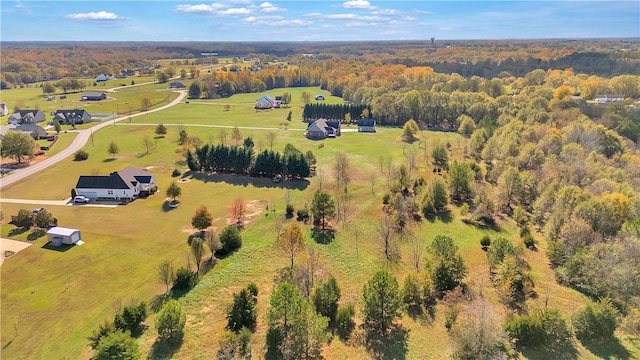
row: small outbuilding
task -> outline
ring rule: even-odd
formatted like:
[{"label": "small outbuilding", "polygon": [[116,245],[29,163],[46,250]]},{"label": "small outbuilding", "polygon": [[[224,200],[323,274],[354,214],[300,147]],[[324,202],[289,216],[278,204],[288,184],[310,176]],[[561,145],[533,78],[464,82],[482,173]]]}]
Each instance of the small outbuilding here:
[{"label": "small outbuilding", "polygon": [[320,101],[326,100],[325,99],[324,95],[320,94],[319,94],[315,96],[315,100]]},{"label": "small outbuilding", "polygon": [[47,231],[47,235],[48,239],[52,246],[60,246],[63,244],[72,245],[77,243],[80,239],[80,230],[61,227],[53,227]]}]

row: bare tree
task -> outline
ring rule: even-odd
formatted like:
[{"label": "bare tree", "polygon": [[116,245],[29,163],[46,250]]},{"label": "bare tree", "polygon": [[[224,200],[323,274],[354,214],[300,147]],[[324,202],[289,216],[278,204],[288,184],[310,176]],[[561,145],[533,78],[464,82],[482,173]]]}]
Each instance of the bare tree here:
[{"label": "bare tree", "polygon": [[325,175],[326,175],[325,171],[322,169],[318,169],[316,173],[316,178],[318,179],[319,189],[321,192],[322,190],[322,185],[326,177]]},{"label": "bare tree", "polygon": [[281,233],[284,221],[284,220],[281,215],[280,217],[278,214],[274,215],[274,224],[276,235],[276,239],[278,239]]},{"label": "bare tree", "polygon": [[227,134],[225,129],[221,129],[219,133],[219,136],[220,144],[224,145],[226,141]]},{"label": "bare tree", "polygon": [[150,147],[153,143],[151,139],[148,135],[144,135],[142,142],[142,143],[146,150],[146,154],[149,154],[149,149]]},{"label": "bare tree", "polygon": [[191,244],[191,251],[194,259],[196,263],[197,270],[197,274],[199,274],[199,270],[202,258],[204,255],[204,251],[203,240],[200,238],[196,237],[192,239]]},{"label": "bare tree", "polygon": [[351,203],[352,197],[348,192],[338,190],[335,196],[336,200],[337,217],[340,222],[341,220],[344,228],[347,221],[347,217]]},{"label": "bare tree", "polygon": [[375,184],[377,175],[372,171],[369,175],[370,185],[371,183],[371,189],[372,195],[375,194],[374,189]]},{"label": "bare tree", "polygon": [[409,172],[413,172],[414,169],[415,171],[416,165],[416,160],[418,152],[418,148],[412,145],[410,145],[407,149],[405,153],[405,157],[406,157],[409,169]]},{"label": "bare tree", "polygon": [[268,132],[267,135],[267,139],[269,143],[270,147],[270,150],[273,151],[273,146],[277,137],[277,134],[274,132]]},{"label": "bare tree", "polygon": [[214,230],[209,230],[205,231],[205,241],[207,245],[211,252],[211,256],[210,258],[212,261],[216,251],[222,248],[222,245],[217,234]]},{"label": "bare tree", "polygon": [[421,267],[422,254],[423,254],[425,247],[422,241],[417,237],[412,234],[410,237],[411,249],[411,256],[412,264],[417,272],[419,272]]},{"label": "bare tree", "polygon": [[175,279],[175,271],[171,262],[166,260],[159,265],[158,270],[158,277],[161,282],[166,285],[166,290],[165,294],[169,292],[169,288],[172,284]]},{"label": "bare tree", "polygon": [[348,184],[350,180],[349,172],[350,168],[348,159],[346,154],[342,152],[336,154],[335,170],[336,182],[336,189],[340,190],[344,189],[344,192],[348,192],[347,191]]},{"label": "bare tree", "polygon": [[399,256],[398,250],[395,241],[395,236],[393,226],[393,220],[391,215],[385,213],[379,223],[377,227],[378,234],[380,235],[382,241],[383,249],[384,256],[386,261],[392,261],[396,260]]},{"label": "bare tree", "polygon": [[234,127],[232,130],[232,139],[235,140],[236,144],[237,147],[239,143],[242,139],[242,136],[238,127]]}]

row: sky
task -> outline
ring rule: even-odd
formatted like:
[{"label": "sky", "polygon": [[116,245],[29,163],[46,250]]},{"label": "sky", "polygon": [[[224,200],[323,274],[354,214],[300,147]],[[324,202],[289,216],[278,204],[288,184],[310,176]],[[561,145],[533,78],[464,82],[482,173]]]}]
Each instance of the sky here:
[{"label": "sky", "polygon": [[357,0],[338,1],[276,0],[263,1],[241,0],[191,1],[184,0],[142,1],[111,0],[107,1],[13,1],[1,0],[0,5],[0,41],[341,41],[410,40],[427,40],[434,36],[437,40],[478,39],[610,38],[640,37],[640,1],[577,1],[573,0],[513,1],[377,1]]}]

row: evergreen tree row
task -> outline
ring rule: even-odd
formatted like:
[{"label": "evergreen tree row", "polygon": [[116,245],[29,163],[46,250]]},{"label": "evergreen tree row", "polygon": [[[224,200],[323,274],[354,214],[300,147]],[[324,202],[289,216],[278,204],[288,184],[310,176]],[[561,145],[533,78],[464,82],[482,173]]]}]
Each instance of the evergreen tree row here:
[{"label": "evergreen tree row", "polygon": [[186,156],[187,165],[191,171],[212,171],[242,174],[243,175],[248,174],[255,177],[271,177],[278,174],[294,178],[303,178],[310,176],[310,166],[308,160],[301,152],[297,151],[283,155],[277,152],[266,150],[260,153],[254,158],[254,152],[252,147],[244,146],[238,146],[212,145],[206,144],[200,147],[197,147],[193,153],[188,149]]},{"label": "evergreen tree row", "polygon": [[334,104],[314,103],[305,105],[303,112],[303,119],[308,120],[326,119],[333,120],[345,120],[348,113],[352,122],[357,121],[365,113],[367,118],[372,118],[372,111],[370,105],[362,104]]},{"label": "evergreen tree row", "polygon": [[187,157],[187,164],[192,171],[207,170],[205,171],[227,172],[241,174],[247,174],[251,165],[254,153],[252,147],[247,147],[218,145],[217,146],[206,144],[195,149],[195,156],[188,150]]}]

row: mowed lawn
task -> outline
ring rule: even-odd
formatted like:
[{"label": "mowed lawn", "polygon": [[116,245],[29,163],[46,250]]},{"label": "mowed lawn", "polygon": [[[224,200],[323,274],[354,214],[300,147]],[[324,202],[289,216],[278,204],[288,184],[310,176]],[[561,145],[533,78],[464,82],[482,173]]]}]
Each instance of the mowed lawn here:
[{"label": "mowed lawn", "polygon": [[[184,158],[177,143],[178,126],[170,126],[167,138],[154,140],[155,147],[147,154],[141,140],[146,136],[153,137],[154,123],[183,123],[190,136],[198,136],[205,142],[219,143],[221,129],[194,125],[226,125],[275,128],[286,119],[287,109],[256,113],[251,104],[261,94],[245,94],[226,99],[203,101],[207,104],[182,104],[168,111],[141,117],[99,131],[85,147],[90,155],[87,161],[75,162],[70,159],[3,190],[3,198],[60,199],[68,197],[80,174],[109,174],[130,165],[146,168],[153,172],[160,186],[159,194],[116,208],[98,208],[82,206],[48,206],[62,226],[80,228],[85,244],[61,252],[43,247],[47,241],[42,237],[32,242],[33,246],[7,259],[1,269],[2,281],[1,297],[2,357],[26,359],[53,358],[89,358],[87,337],[104,320],[113,318],[115,306],[144,300],[149,302],[165,290],[156,277],[157,265],[164,260],[171,260],[175,267],[193,265],[187,240],[192,230],[189,222],[196,208],[203,203],[212,212],[216,229],[227,225],[229,207],[233,199],[243,197],[249,205],[249,223],[243,233],[243,247],[231,256],[217,261],[213,269],[203,275],[199,284],[179,300],[188,314],[185,341],[172,357],[184,359],[208,359],[214,357],[224,332],[224,308],[232,299],[232,294],[253,281],[259,286],[259,325],[252,341],[253,354],[260,358],[264,348],[266,328],[264,319],[277,272],[289,263],[274,247],[275,234],[274,216],[283,214],[287,195],[296,209],[304,207],[319,186],[318,176],[304,181],[275,184],[270,180],[230,175],[199,175],[180,185],[183,191],[181,207],[167,212],[162,210],[165,189],[172,179],[171,172],[175,167],[185,172]],[[305,152],[311,149],[318,159],[318,172],[324,175],[323,189],[334,193],[333,166],[337,152],[347,153],[352,171],[349,193],[352,197],[347,224],[338,223],[335,241],[325,245],[314,243],[306,228],[307,244],[321,255],[323,269],[337,278],[342,291],[342,303],[353,302],[359,311],[363,285],[379,268],[391,271],[401,282],[412,269],[410,240],[400,241],[401,259],[390,265],[383,260],[381,241],[376,229],[388,180],[386,169],[380,167],[380,159],[390,155],[395,167],[404,162],[409,153],[414,152],[419,166],[415,175],[429,179],[435,176],[417,144],[409,145],[399,141],[401,129],[380,127],[375,135],[347,132],[337,139],[310,141],[303,138],[302,129],[307,126],[294,117],[288,130],[241,130],[243,137],[252,136],[258,150],[269,148],[268,132],[277,133],[273,149],[281,151],[288,142]],[[515,225],[510,220],[500,220],[497,230],[484,230],[465,224],[459,220],[457,207],[451,206],[451,219],[422,220],[411,227],[415,238],[425,246],[438,234],[449,235],[456,241],[469,268],[468,284],[476,291],[482,289],[500,313],[504,314],[489,280],[485,256],[478,243],[483,234],[507,237],[520,245]],[[451,344],[445,329],[442,309],[438,308],[435,319],[415,319],[405,316],[401,322],[408,332],[406,357],[410,359],[442,359],[450,354]],[[567,319],[586,299],[577,292],[557,285],[545,255],[546,244],[539,237],[539,252],[524,252],[531,265],[538,298],[527,302],[530,309],[542,308],[549,287],[549,306],[559,307]],[[371,357],[363,347],[346,345],[336,338],[323,352],[327,359],[358,359]],[[428,147],[438,141],[451,143],[454,154],[461,154],[466,140],[453,133],[423,132]],[[138,339],[146,356],[170,355],[154,353],[153,314],[146,323],[151,327]],[[17,234],[14,227],[3,222],[1,236],[27,241],[30,232]],[[5,219],[30,206],[3,203],[2,210]],[[107,145],[114,140],[121,149],[114,161],[107,152]],[[303,89],[285,89],[293,94],[292,111],[302,110],[294,92]],[[596,358],[589,351],[578,346],[579,357]],[[640,353],[624,338],[622,343],[637,357]],[[225,129],[227,145],[233,144],[229,129]],[[231,103],[233,108],[226,113],[220,104]],[[422,257],[421,274],[428,257],[426,250]],[[310,88],[312,96],[321,91]]]}]

